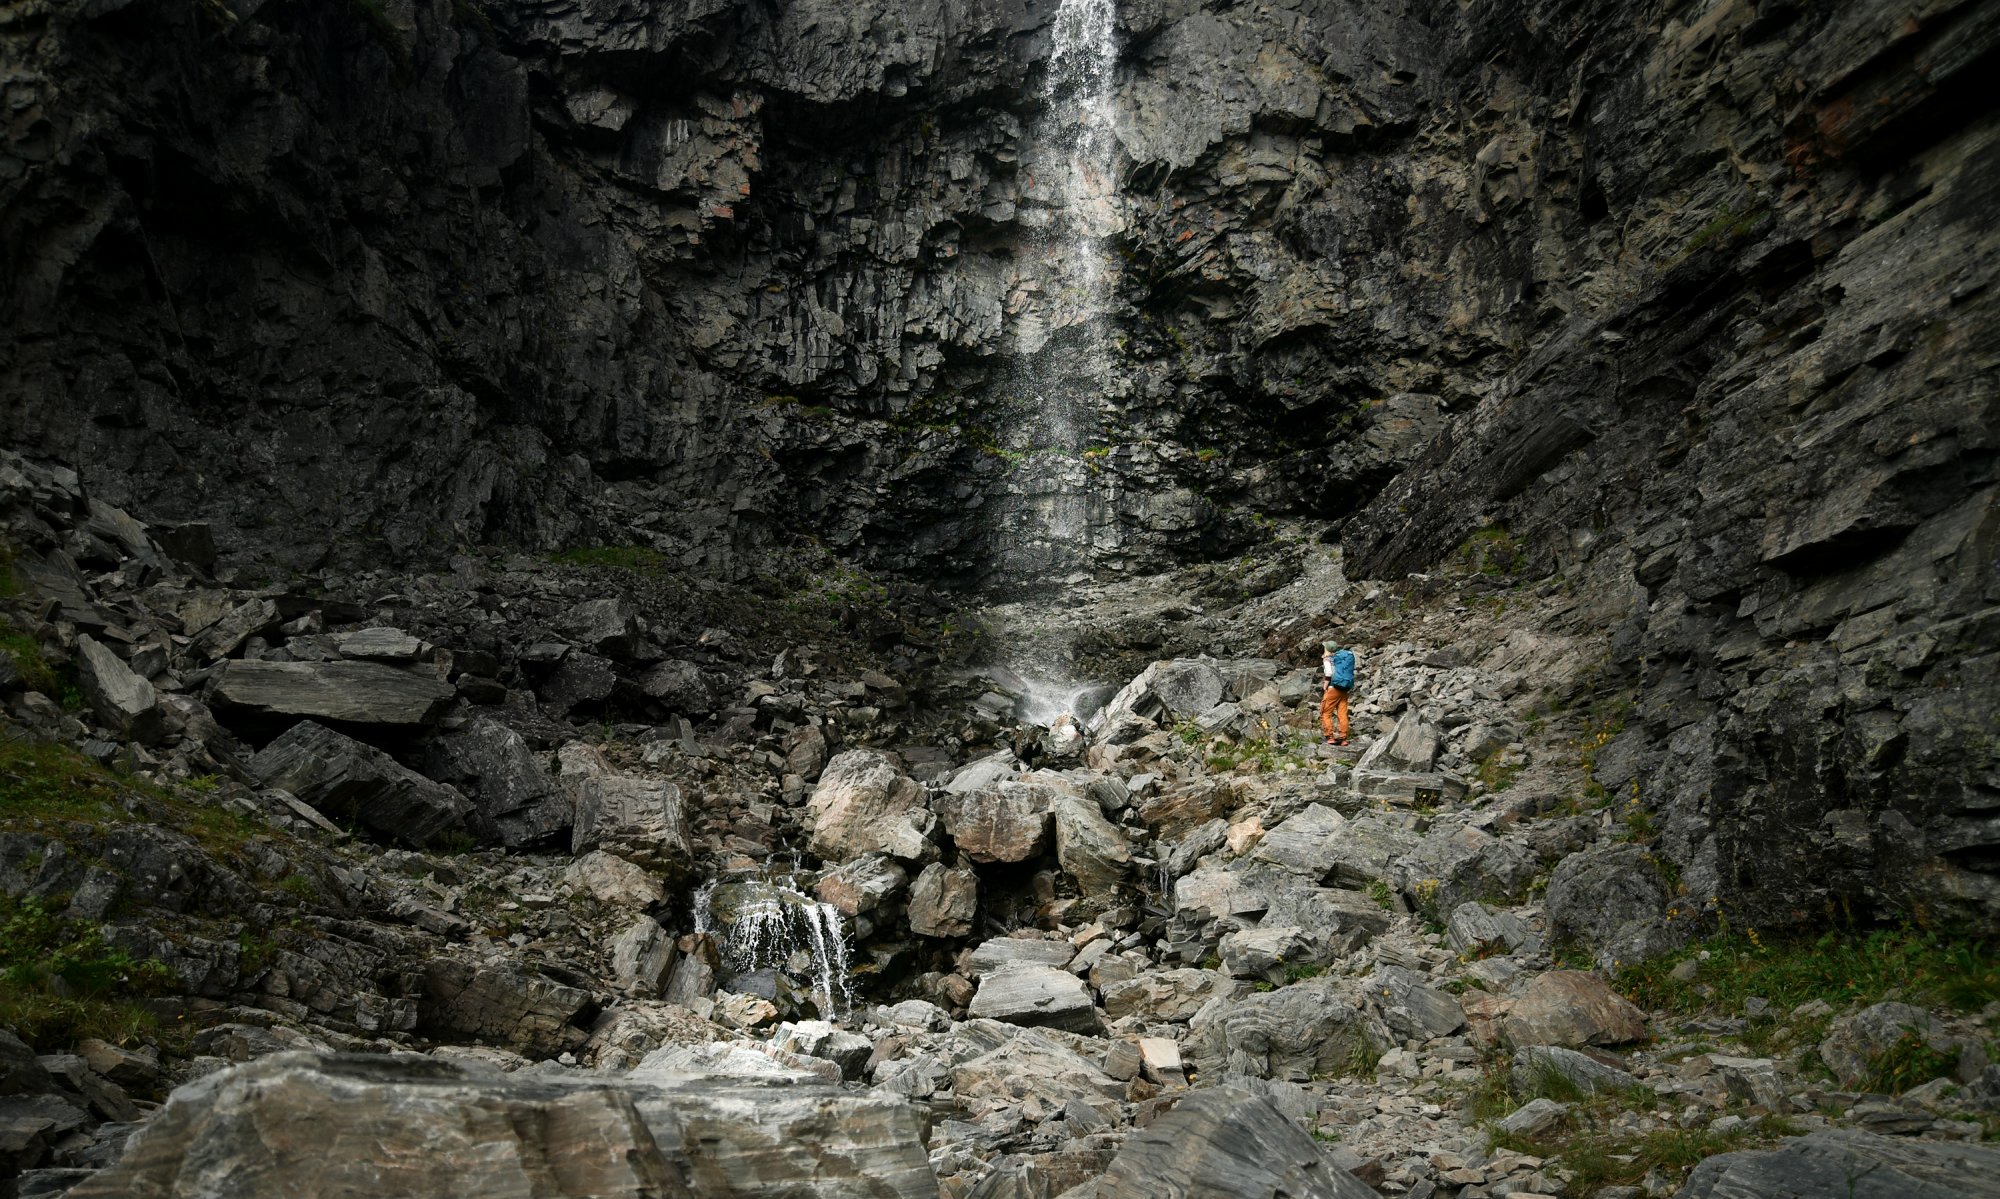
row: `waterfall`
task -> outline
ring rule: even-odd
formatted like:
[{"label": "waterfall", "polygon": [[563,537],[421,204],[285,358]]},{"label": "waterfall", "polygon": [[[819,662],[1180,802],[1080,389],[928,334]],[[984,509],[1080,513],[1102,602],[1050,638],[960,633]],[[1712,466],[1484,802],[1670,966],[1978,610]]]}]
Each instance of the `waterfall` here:
[{"label": "waterfall", "polygon": [[706,884],[695,894],[695,931],[716,936],[726,965],[741,974],[769,968],[805,981],[824,1018],[832,1019],[850,1010],[853,1004],[847,931],[840,910],[805,893],[796,875],[775,878]]},{"label": "waterfall", "polygon": [[1014,508],[999,535],[999,557],[1010,575],[1046,584],[1063,582],[1089,565],[1088,452],[1100,427],[1101,400],[1113,376],[1108,315],[1112,270],[1107,238],[1119,227],[1112,122],[1112,79],[1116,59],[1115,0],[1061,0],[1052,28],[1053,47],[1046,73],[1040,115],[1030,128],[1023,156],[1021,219],[1027,230],[1019,245],[1016,284],[1008,306],[1013,317],[1013,367],[1006,382],[1022,415],[1006,439]]}]

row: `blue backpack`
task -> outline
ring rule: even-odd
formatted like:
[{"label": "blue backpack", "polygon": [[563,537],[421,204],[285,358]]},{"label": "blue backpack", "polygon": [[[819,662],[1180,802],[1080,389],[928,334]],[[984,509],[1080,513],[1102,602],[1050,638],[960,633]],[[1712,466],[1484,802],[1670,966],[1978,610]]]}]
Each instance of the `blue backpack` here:
[{"label": "blue backpack", "polygon": [[1331,682],[1333,686],[1346,690],[1353,687],[1355,679],[1355,656],[1351,650],[1343,648],[1336,651],[1332,657],[1332,667]]}]

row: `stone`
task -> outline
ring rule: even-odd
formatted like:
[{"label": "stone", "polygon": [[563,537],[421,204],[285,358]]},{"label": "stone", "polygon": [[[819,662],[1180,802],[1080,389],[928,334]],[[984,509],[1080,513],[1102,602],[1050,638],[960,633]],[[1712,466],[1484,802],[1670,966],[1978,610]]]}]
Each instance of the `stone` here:
[{"label": "stone", "polygon": [[579,1022],[596,1011],[597,1004],[588,993],[506,964],[475,965],[455,959],[434,958],[423,965],[424,996],[419,1008],[420,1027],[439,1033],[487,1039],[530,1055],[550,1056],[580,1048],[589,1038]]},{"label": "stone", "polygon": [[1561,1078],[1569,1086],[1588,1094],[1600,1091],[1632,1088],[1639,1085],[1637,1079],[1627,1071],[1605,1064],[1580,1051],[1556,1046],[1532,1046],[1518,1049],[1512,1059],[1511,1078],[1514,1088],[1521,1092],[1532,1092],[1550,1075]]},{"label": "stone", "polygon": [[1266,831],[1248,854],[1252,859],[1268,862],[1319,881],[1331,874],[1336,862],[1333,846],[1347,828],[1349,821],[1331,806],[1315,803]]},{"label": "stone", "polygon": [[220,720],[234,728],[261,728],[305,719],[341,725],[415,730],[433,724],[456,696],[455,689],[442,681],[380,663],[364,661],[301,662],[230,661],[221,667],[210,685],[206,700]]},{"label": "stone", "polygon": [[1114,892],[1124,879],[1131,860],[1130,847],[1123,833],[1105,817],[1096,802],[1086,797],[1070,794],[1057,794],[1052,801],[1056,856],[1064,871],[1076,880],[1078,887],[1085,896],[1102,896]]},{"label": "stone", "polygon": [[502,846],[520,849],[561,835],[571,828],[573,803],[544,768],[519,734],[491,717],[476,716],[461,727],[439,733],[425,750],[424,771],[430,778],[449,784],[468,797]]},{"label": "stone", "polygon": [[1298,967],[1324,965],[1329,958],[1325,940],[1300,928],[1285,926],[1260,926],[1231,932],[1221,938],[1217,952],[1225,972],[1238,979],[1260,979],[1279,986],[1289,980],[1289,973]]},{"label": "stone", "polygon": [[264,785],[285,790],[334,820],[355,823],[375,834],[421,849],[469,834],[474,805],[454,789],[422,777],[376,749],[312,721],[302,721],[280,736],[252,759],[250,769]]},{"label": "stone", "polygon": [[250,638],[266,635],[280,623],[280,612],[272,600],[259,598],[241,603],[195,634],[191,648],[196,655],[210,659],[231,658]]},{"label": "stone", "polygon": [[566,716],[581,708],[600,708],[612,695],[618,683],[615,667],[610,660],[597,655],[574,651],[564,656],[549,675],[536,686],[535,691],[544,708],[554,717]]},{"label": "stone", "polygon": [[1571,1106],[1545,1097],[1537,1097],[1494,1123],[1495,1129],[1510,1136],[1532,1140],[1537,1140],[1559,1129],[1567,1120]]},{"label": "stone", "polygon": [[1622,843],[1569,855],[1553,871],[1544,901],[1552,935],[1576,940],[1589,949],[1601,969],[1642,961],[1676,948],[1683,938],[1670,927],[1665,914],[1670,900],[1663,880],[1642,846]]},{"label": "stone", "polygon": [[1115,695],[1090,723],[1095,730],[1128,716],[1170,723],[1193,719],[1221,703],[1225,690],[1224,678],[1212,662],[1182,659],[1152,663]]},{"label": "stone", "polygon": [[849,1081],[860,1080],[873,1053],[873,1044],[868,1038],[837,1028],[825,1019],[781,1024],[772,1035],[771,1044],[783,1051],[832,1062],[838,1069],[840,1078]]},{"label": "stone", "polygon": [[556,622],[556,629],[574,644],[615,657],[629,657],[638,650],[645,638],[644,627],[637,610],[629,600],[615,596],[588,600],[574,606]]},{"label": "stone", "polygon": [[1139,1038],[1136,1043],[1140,1055],[1143,1075],[1152,1081],[1164,1083],[1178,1083],[1183,1081],[1184,1068],[1178,1043],[1170,1039],[1156,1036]]},{"label": "stone", "polygon": [[1046,846],[1050,825],[1050,790],[1045,787],[1009,780],[971,790],[945,794],[936,805],[937,815],[959,851],[976,863],[1023,862],[1040,854]]},{"label": "stone", "polygon": [[357,631],[335,635],[334,642],[337,651],[342,658],[373,660],[394,663],[415,662],[429,647],[422,640],[402,630],[389,627],[371,627]]},{"label": "stone", "polygon": [[978,879],[972,870],[961,867],[946,867],[942,862],[931,862],[911,884],[908,905],[908,923],[911,931],[921,936],[940,937],[962,937],[970,934],[977,909]]},{"label": "stone", "polygon": [[1832,1021],[1818,1048],[1820,1057],[1844,1086],[1858,1086],[1874,1074],[1882,1057],[1905,1038],[1914,1037],[1940,1053],[1950,1048],[1947,1038],[1939,1034],[1936,1018],[1928,1011],[1903,1002],[1881,1002]]},{"label": "stone", "polygon": [[907,888],[910,880],[907,871],[888,855],[876,853],[858,857],[822,875],[814,891],[820,901],[829,903],[849,919],[885,909]]},{"label": "stone", "polygon": [[661,883],[641,867],[618,856],[598,850],[593,850],[572,862],[563,872],[564,882],[574,890],[602,904],[643,909],[665,901],[666,893]]},{"label": "stone", "polygon": [[974,979],[1019,965],[1036,965],[1066,970],[1077,950],[1066,941],[1020,937],[1004,937],[987,940],[966,955],[960,971]]},{"label": "stone", "polygon": [[1074,1099],[1090,1102],[1108,1100],[1123,1101],[1126,1085],[1105,1072],[1098,1064],[1039,1031],[995,1026],[998,1041],[993,1049],[966,1057],[950,1067],[951,1088],[958,1100],[1016,1103],[1032,1094],[1058,1105]]},{"label": "stone", "polygon": [[638,680],[638,688],[642,694],[672,712],[697,720],[712,714],[716,708],[716,692],[701,668],[694,663],[681,660],[666,660],[651,666]]},{"label": "stone", "polygon": [[1504,954],[1523,949],[1533,950],[1539,948],[1539,940],[1524,921],[1513,913],[1497,910],[1477,901],[1467,901],[1454,908],[1446,928],[1447,943],[1461,955],[1475,958],[1493,954]]},{"label": "stone", "polygon": [[787,739],[785,773],[796,776],[808,783],[815,782],[820,776],[828,760],[829,746],[824,732],[816,726],[807,725],[795,730]]},{"label": "stone", "polygon": [[658,994],[675,957],[675,938],[649,917],[640,916],[610,943],[612,982],[629,993],[645,996]]},{"label": "stone", "polygon": [[1226,1195],[1243,1199],[1376,1199],[1376,1192],[1333,1162],[1310,1136],[1267,1099],[1227,1087],[1188,1093],[1165,1115],[1132,1134],[1097,1184],[1096,1199],[1160,1199],[1164,1196]]},{"label": "stone", "polygon": [[1423,976],[1404,968],[1392,965],[1382,965],[1361,983],[1365,993],[1391,1030],[1406,1037],[1424,1039],[1448,1035],[1465,1025],[1464,1013],[1455,997],[1428,985]]},{"label": "stone", "polygon": [[1233,998],[1248,992],[1247,986],[1220,972],[1187,967],[1161,971],[1148,971],[1124,981],[1110,983],[1101,987],[1106,1015],[1115,1020],[1134,1016],[1156,1023],[1181,1023],[1190,1020],[1213,1000]]},{"label": "stone", "polygon": [[98,719],[120,737],[149,745],[158,743],[170,730],[169,712],[160,704],[153,685],[133,671],[113,653],[87,634],[77,637],[77,679],[80,688]]},{"label": "stone", "polygon": [[909,863],[932,862],[938,855],[931,836],[937,822],[929,808],[923,786],[899,771],[886,757],[873,750],[860,749],[843,751],[828,764],[807,805],[811,852],[830,863],[842,863],[870,852],[883,852]]},{"label": "stone", "polygon": [[1647,1035],[1646,1014],[1617,993],[1595,975],[1579,971],[1556,970],[1537,976],[1516,999],[1500,1027],[1503,1038],[1512,1046],[1553,1045],[1576,1047],[1587,1045],[1611,1046],[1641,1040]]},{"label": "stone", "polygon": [[1203,1077],[1231,1071],[1262,1078],[1304,1082],[1316,1077],[1355,1074],[1357,1064],[1376,1062],[1391,1040],[1379,1020],[1364,1012],[1349,984],[1324,976],[1269,991],[1209,1002],[1189,1023],[1189,1035],[1183,1043]]},{"label": "stone", "polygon": [[2000,1146],[1913,1140],[1842,1129],[1827,1129],[1786,1141],[1774,1150],[1733,1152],[1708,1158],[1695,1166],[1679,1193],[1679,1199],[1818,1199],[1826,1195],[1849,1199],[1993,1199],[2000,1196]]},{"label": "stone", "polygon": [[571,852],[578,854],[601,849],[642,866],[672,881],[685,877],[693,863],[692,837],[679,788],[671,782],[625,774],[612,768],[594,748],[581,741],[571,741],[558,751],[558,782],[573,803]]},{"label": "stone", "polygon": [[1329,864],[1321,880],[1328,885],[1365,890],[1370,883],[1388,879],[1391,873],[1391,863],[1416,847],[1420,838],[1405,827],[1379,815],[1362,815],[1348,822],[1337,836],[1330,838],[1321,851]]},{"label": "stone", "polygon": [[464,1199],[502,1194],[630,1199],[785,1194],[811,1199],[930,1199],[937,1194],[915,1114],[902,1100],[786,1078],[678,1074],[644,1067],[625,1075],[486,1073],[415,1055],[321,1055],[288,1052],[209,1076],[176,1091],[164,1109],[132,1138],[118,1162],[79,1184],[77,1199],[136,1199],[141,1196],[234,1199],[245,1194],[244,1179],[256,1179],[255,1192],[314,1199],[361,1195],[390,1199]]},{"label": "stone", "polygon": [[1430,773],[1441,751],[1443,737],[1438,728],[1414,712],[1404,716],[1389,735],[1377,739],[1355,764],[1356,772]]},{"label": "stone", "polygon": [[1104,1026],[1084,982],[1063,970],[1047,966],[1019,965],[983,977],[967,1011],[973,1019],[987,1018],[1029,1027],[1048,1027],[1086,1034],[1101,1034]]}]

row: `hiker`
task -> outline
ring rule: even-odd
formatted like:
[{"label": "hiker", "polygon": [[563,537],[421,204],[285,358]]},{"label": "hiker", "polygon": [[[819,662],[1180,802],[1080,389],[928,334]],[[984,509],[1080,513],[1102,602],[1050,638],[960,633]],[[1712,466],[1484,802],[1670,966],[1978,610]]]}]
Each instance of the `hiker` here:
[{"label": "hiker", "polygon": [[1354,682],[1355,657],[1351,650],[1340,648],[1335,641],[1325,641],[1323,647],[1322,669],[1326,681],[1320,708],[1320,719],[1327,744],[1346,745],[1349,733],[1349,709],[1348,696]]}]

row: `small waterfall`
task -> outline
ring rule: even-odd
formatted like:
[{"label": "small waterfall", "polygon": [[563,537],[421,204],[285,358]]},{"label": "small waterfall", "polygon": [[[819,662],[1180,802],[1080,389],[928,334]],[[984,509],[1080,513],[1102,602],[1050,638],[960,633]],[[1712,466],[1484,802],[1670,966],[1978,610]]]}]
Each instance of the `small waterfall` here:
[{"label": "small waterfall", "polygon": [[854,998],[849,977],[850,954],[844,918],[838,909],[807,894],[795,874],[765,879],[706,883],[695,895],[696,932],[716,935],[726,965],[740,973],[771,969],[805,982],[823,1017],[832,1019],[852,1009]]}]

